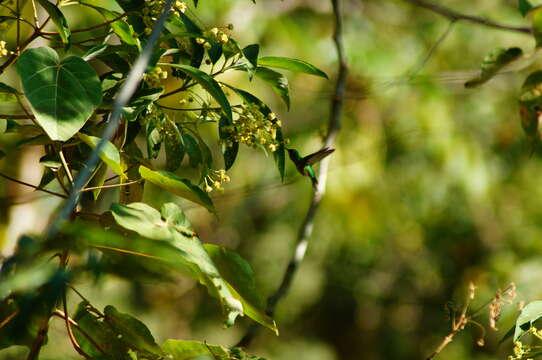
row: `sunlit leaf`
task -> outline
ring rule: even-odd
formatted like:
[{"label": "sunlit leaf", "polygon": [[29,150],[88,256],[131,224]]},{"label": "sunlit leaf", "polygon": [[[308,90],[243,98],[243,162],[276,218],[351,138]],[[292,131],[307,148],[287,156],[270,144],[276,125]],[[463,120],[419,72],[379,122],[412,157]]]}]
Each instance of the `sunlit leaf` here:
[{"label": "sunlit leaf", "polygon": [[325,73],[311,64],[302,60],[295,59],[283,57],[266,56],[258,59],[258,65],[263,66],[270,67],[279,68],[296,72],[306,73],[307,74],[322,77],[327,79],[328,77]]},{"label": "sunlit leaf", "polygon": [[513,339],[514,342],[522,336],[525,332],[529,330],[533,323],[537,320],[542,317],[542,301],[533,301],[525,306],[518,317],[516,321],[515,329]]},{"label": "sunlit leaf", "polygon": [[191,266],[198,280],[209,289],[210,294],[219,298],[226,312],[226,325],[231,326],[237,316],[243,314],[242,304],[238,298],[233,295],[229,287],[220,274],[199,240],[189,226],[184,214],[178,206],[172,203],[166,204],[162,207],[161,213],[144,203],[135,203],[127,205],[114,204],[111,209],[113,216],[118,224],[127,229],[135,232],[144,237],[167,242],[179,251],[178,256]]},{"label": "sunlit leaf", "polygon": [[264,81],[270,85],[274,92],[278,94],[284,102],[289,110],[290,105],[289,90],[288,80],[284,75],[267,68],[259,66],[256,71],[256,76]]},{"label": "sunlit leaf", "polygon": [[[125,178],[124,170],[121,165],[121,161],[119,152],[117,148],[112,143],[108,141],[102,149],[99,155],[102,160],[118,175]],[[100,138],[81,133],[79,133],[78,136],[83,142],[93,149],[97,146],[100,141]]]},{"label": "sunlit leaf", "polygon": [[166,340],[162,346],[162,349],[171,360],[228,360],[235,359],[258,360],[265,360],[262,358],[248,355],[245,352],[238,348],[229,349],[221,346],[213,345],[204,342],[184,340]]},{"label": "sunlit leaf", "polygon": [[61,38],[63,43],[69,45],[70,41],[71,33],[66,19],[63,14],[57,6],[47,0],[37,0],[40,5],[45,9],[51,18],[57,29]]},{"label": "sunlit leaf", "polygon": [[174,174],[164,171],[154,171],[144,166],[139,166],[139,173],[145,180],[174,194],[201,205],[207,208],[209,211],[214,212],[214,206],[208,195],[202,190],[187,179],[180,178]]},{"label": "sunlit leaf", "polygon": [[[121,18],[111,23],[110,24],[112,30],[119,38],[123,42],[129,45],[132,45],[140,48],[140,43],[136,33],[131,25]],[[119,17],[120,14],[106,9],[101,7],[85,3],[86,6],[90,6],[96,10],[104,17],[106,21],[111,21]]]},{"label": "sunlit leaf", "polygon": [[268,327],[278,335],[278,330],[274,321],[265,312],[265,301],[257,289],[253,271],[251,267],[239,254],[220,246],[210,244],[206,244],[205,248],[221,274],[231,287],[231,291],[235,293],[242,303],[245,314],[264,326]]},{"label": "sunlit leaf", "polygon": [[102,97],[101,84],[95,71],[82,59],[76,56],[71,56],[61,61],[54,49],[43,47],[25,50],[17,61],[17,71],[23,85],[24,93],[32,108],[37,121],[52,140],[66,141],[76,133],[85,123],[100,104]]}]

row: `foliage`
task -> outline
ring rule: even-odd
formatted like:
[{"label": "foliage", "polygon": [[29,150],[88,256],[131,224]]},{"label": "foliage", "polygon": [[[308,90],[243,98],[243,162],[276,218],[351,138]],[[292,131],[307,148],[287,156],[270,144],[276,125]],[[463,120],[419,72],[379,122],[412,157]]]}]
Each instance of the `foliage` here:
[{"label": "foliage", "polygon": [[[49,319],[53,315],[64,320],[69,340],[80,357],[97,359],[257,359],[240,350],[193,341],[169,340],[159,346],[143,322],[108,305],[101,311],[84,298],[73,314],[68,312],[67,293],[81,294],[72,284],[88,276],[98,278],[114,275],[134,280],[150,276],[159,279],[169,279],[178,271],[200,283],[221,304],[225,326],[231,327],[239,316],[246,316],[279,335],[275,321],[265,313],[265,301],[258,291],[251,267],[241,256],[220,246],[202,243],[184,211],[175,203],[163,203],[158,210],[143,201],[142,187],[151,184],[216,214],[216,209],[209,194],[231,180],[225,172],[235,164],[240,143],[274,154],[281,178],[285,170],[285,140],[282,134],[282,123],[266,104],[248,91],[242,90],[222,80],[221,74],[235,72],[262,79],[290,106],[288,82],[284,75],[269,68],[279,68],[326,78],[325,73],[305,61],[280,57],[258,58],[259,47],[256,43],[243,48],[232,38],[234,26],[201,28],[189,14],[198,12],[197,3],[175,2],[143,78],[134,95],[122,110],[122,122],[114,137],[99,148],[101,133],[107,125],[116,98],[136,60],[140,56],[166,1],[119,1],[112,5],[122,11],[102,7],[93,2],[75,1],[53,3],[46,0],[37,0],[37,12],[48,16],[43,22],[21,15],[19,1],[2,4],[3,9],[16,15],[6,20],[4,26],[17,26],[17,41],[10,51],[2,41],[3,72],[15,67],[20,82],[0,83],[2,101],[18,103],[24,115],[3,115],[4,130],[22,138],[14,152],[29,145],[40,145],[45,153],[40,162],[45,171],[37,189],[65,198],[84,166],[88,154],[99,151],[100,162],[82,192],[92,191],[93,197],[84,197],[71,222],[64,225],[58,235],[22,237],[13,255],[3,261],[0,276],[0,348],[25,344],[30,350],[29,359],[36,359],[46,338]],[[104,21],[88,28],[71,29],[67,6],[98,12]],[[49,46],[26,48],[37,38],[48,40]],[[33,29],[26,39],[20,38],[20,25],[28,25]],[[177,107],[165,106],[164,99],[177,96]],[[120,189],[117,197],[106,196],[106,189]],[[43,29],[50,20],[57,32],[48,32]],[[223,161],[213,155],[215,148],[221,150]],[[109,211],[93,212],[105,204]],[[218,136],[208,136],[210,128]],[[160,159],[165,152],[165,167]]]}]

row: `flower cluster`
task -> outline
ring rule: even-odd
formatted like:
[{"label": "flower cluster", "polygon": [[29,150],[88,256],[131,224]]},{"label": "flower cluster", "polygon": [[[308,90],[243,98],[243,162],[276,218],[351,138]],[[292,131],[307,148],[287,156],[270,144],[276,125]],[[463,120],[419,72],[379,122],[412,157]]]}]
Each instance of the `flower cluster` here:
[{"label": "flower cluster", "polygon": [[144,79],[147,85],[151,88],[157,88],[161,86],[161,81],[167,79],[168,75],[167,71],[166,71],[161,68],[157,66],[150,72],[144,75]]},{"label": "flower cluster", "polygon": [[[143,10],[143,21],[145,25],[145,34],[150,35],[154,26],[160,15],[162,11],[166,1],[164,0],[145,0],[145,6]],[[174,15],[178,16],[186,11],[187,7],[186,3],[182,1],[175,1],[171,10]]]},{"label": "flower cluster", "polygon": [[226,126],[224,129],[229,135],[226,141],[226,146],[232,146],[233,142],[237,142],[245,144],[252,147],[256,147],[259,145],[265,146],[270,152],[275,152],[280,144],[277,140],[277,131],[281,126],[281,122],[276,117],[275,113],[270,113],[266,116],[262,112],[259,105],[255,104],[244,104],[239,108],[235,108],[238,116],[230,126]]},{"label": "flower cluster", "polygon": [[13,52],[9,51],[6,47],[6,41],[1,40],[0,43],[0,58],[1,58],[8,55],[9,54],[13,54]]},{"label": "flower cluster", "polygon": [[[222,44],[227,44],[229,41],[229,37],[227,33],[223,31],[216,27],[211,29],[203,32],[203,34],[206,38]],[[211,43],[204,38],[196,38],[196,42],[201,45],[207,49],[211,48]],[[233,29],[232,24],[228,25],[228,29]]]},{"label": "flower cluster", "polygon": [[211,173],[205,177],[204,181],[205,183],[205,191],[209,193],[215,189],[220,190],[218,191],[223,191],[222,184],[230,181],[230,177],[226,173],[224,169],[218,170],[210,170]]}]

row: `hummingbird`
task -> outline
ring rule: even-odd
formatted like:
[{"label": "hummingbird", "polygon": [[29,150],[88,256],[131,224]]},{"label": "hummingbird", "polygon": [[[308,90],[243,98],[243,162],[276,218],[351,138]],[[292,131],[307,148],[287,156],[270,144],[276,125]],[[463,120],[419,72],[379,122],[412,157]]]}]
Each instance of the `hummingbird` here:
[{"label": "hummingbird", "polygon": [[297,150],[293,149],[287,149],[290,158],[295,165],[298,172],[304,176],[308,176],[311,180],[313,187],[316,187],[318,183],[317,177],[312,165],[316,163],[331,154],[336,150],[326,147],[304,157],[300,156]]}]

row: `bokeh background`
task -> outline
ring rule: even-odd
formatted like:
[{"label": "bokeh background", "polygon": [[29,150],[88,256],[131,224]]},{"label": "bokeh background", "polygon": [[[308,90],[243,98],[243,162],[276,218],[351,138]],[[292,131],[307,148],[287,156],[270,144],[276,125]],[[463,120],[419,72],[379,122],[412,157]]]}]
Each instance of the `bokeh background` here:
[{"label": "bokeh background", "polygon": [[[456,22],[443,42],[427,56],[449,25],[449,20],[400,0],[344,0],[344,39],[350,69],[342,128],[331,162],[327,192],[317,216],[308,252],[288,296],[279,305],[276,317],[281,333],[279,338],[262,328],[249,351],[273,360],[424,359],[451,329],[445,305],[461,307],[470,281],[477,286],[473,309],[480,307],[512,281],[518,286],[518,301],[532,301],[541,298],[542,242],[542,163],[538,154],[530,155],[530,147],[521,129],[516,98],[525,76],[542,65],[538,60],[522,71],[504,73],[478,89],[465,89],[463,83],[475,74],[484,56],[496,47],[518,46],[532,53],[535,41],[527,35]],[[292,105],[290,112],[264,84],[233,75],[222,78],[263,97],[280,117],[292,146],[307,154],[318,149],[327,122],[337,63],[331,35],[333,26],[330,1],[320,0],[265,0],[254,4],[247,0],[203,0],[192,14],[203,27],[234,25],[232,36],[244,45],[260,43],[262,54],[304,59],[329,73],[331,81],[290,73]],[[299,177],[290,163],[286,181],[282,185],[272,160],[259,151],[243,148],[224,193],[214,196],[219,210],[218,218],[149,187],[145,197],[154,204],[174,200],[183,205],[204,241],[221,244],[237,250],[253,267],[262,293],[271,294],[277,287],[289,259],[311,195],[309,182]],[[81,280],[77,287],[99,307],[110,304],[145,321],[159,342],[169,338],[195,339],[231,346],[241,338],[250,322],[244,319],[230,330],[222,328],[219,304],[188,279],[180,277],[173,282],[144,281],[131,283],[114,277],[97,283]],[[18,185],[0,180],[0,246],[7,255],[20,232],[42,230],[57,202]],[[518,315],[517,303],[504,308],[496,333],[487,328],[487,310],[477,319],[487,330],[484,347],[475,345],[482,330],[470,325],[439,355],[438,359],[501,359],[511,352],[511,343],[497,344]],[[483,16],[508,24],[529,25],[518,13],[515,1],[457,0],[439,3],[465,13]],[[1,172],[38,184],[42,169],[36,163],[41,154],[38,147],[24,147],[0,161]],[[54,325],[42,356],[45,360],[75,357],[60,323]],[[74,11],[72,28],[96,24],[100,19]],[[0,352],[0,359],[18,359],[25,350],[15,347]],[[15,140],[12,135],[0,135],[0,147],[8,148]],[[13,74],[0,75],[0,81],[15,84]],[[2,103],[2,113],[18,109]]]}]

